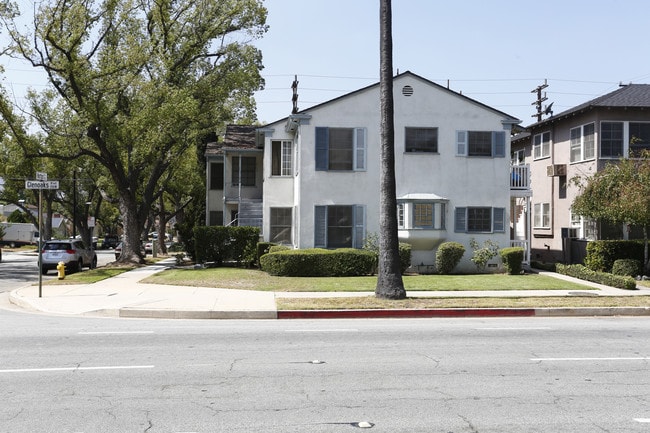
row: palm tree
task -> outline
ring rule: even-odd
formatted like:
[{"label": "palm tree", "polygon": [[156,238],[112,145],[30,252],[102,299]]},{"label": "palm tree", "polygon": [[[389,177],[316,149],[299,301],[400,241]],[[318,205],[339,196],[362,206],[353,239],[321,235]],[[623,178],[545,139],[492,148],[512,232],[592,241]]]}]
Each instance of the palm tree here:
[{"label": "palm tree", "polygon": [[380,92],[381,114],[381,157],[380,180],[380,221],[378,278],[375,293],[377,298],[396,299],[404,299],[406,295],[401,274],[399,252],[399,244],[397,230],[397,209],[394,159],[394,122],[392,44],[392,22],[391,0],[380,0]]}]

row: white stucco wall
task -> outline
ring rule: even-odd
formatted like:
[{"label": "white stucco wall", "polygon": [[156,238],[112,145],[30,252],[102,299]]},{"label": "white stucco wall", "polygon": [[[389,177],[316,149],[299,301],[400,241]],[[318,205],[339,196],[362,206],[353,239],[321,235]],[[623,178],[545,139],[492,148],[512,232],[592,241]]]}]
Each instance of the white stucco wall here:
[{"label": "white stucco wall", "polygon": [[[489,238],[504,247],[509,246],[509,232],[506,225],[505,233],[475,234],[454,233],[454,211],[456,207],[479,206],[506,208],[506,220],[510,204],[509,192],[510,130],[506,130],[506,158],[456,156],[456,130],[504,131],[504,115],[407,73],[394,81],[395,121],[395,165],[398,197],[408,194],[426,193],[448,198],[446,206],[444,241],[456,241],[465,245],[467,250],[462,264],[463,270],[473,270],[469,240],[474,236],[480,243]],[[376,86],[303,112],[312,116],[309,122],[300,126],[297,141],[293,189],[286,184],[287,178],[275,179],[265,175],[264,199],[265,205],[265,221],[268,221],[268,207],[290,205],[297,208],[295,226],[296,231],[295,246],[301,248],[312,247],[314,242],[314,205],[366,205],[366,233],[379,233],[380,109],[378,88]],[[315,127],[359,127],[367,130],[367,171],[349,172],[315,171]],[[438,153],[404,153],[404,127],[438,127]],[[275,132],[266,138],[264,167],[270,171],[270,141],[291,138],[284,130],[284,123],[269,125]],[[434,250],[414,251],[413,264],[433,265],[435,259]],[[412,96],[403,96],[402,89],[406,84],[413,88]]]}]

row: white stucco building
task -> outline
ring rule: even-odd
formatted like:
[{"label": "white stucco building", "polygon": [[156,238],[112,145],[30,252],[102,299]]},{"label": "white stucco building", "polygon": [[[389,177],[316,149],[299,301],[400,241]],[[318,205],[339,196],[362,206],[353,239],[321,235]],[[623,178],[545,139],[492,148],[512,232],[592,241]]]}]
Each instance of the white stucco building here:
[{"label": "white stucco building", "polygon": [[[519,120],[409,72],[394,77],[395,166],[398,207],[399,239],[412,245],[412,266],[421,272],[434,271],[436,249],[442,242],[455,241],[465,245],[466,251],[458,270],[472,271],[470,239],[475,238],[481,245],[488,238],[503,247],[510,246],[514,227],[511,222],[512,180],[510,152],[511,129]],[[258,129],[255,139],[263,153],[262,223],[263,239],[300,248],[362,247],[365,237],[379,232],[380,116],[379,83],[299,112]],[[517,174],[517,184],[526,196],[527,171]],[[527,246],[524,237],[518,245]]]}]

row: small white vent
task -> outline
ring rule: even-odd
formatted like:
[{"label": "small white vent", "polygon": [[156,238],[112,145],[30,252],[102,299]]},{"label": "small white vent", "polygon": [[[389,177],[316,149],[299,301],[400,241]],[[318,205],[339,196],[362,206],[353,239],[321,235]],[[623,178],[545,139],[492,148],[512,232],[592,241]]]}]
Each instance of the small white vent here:
[{"label": "small white vent", "polygon": [[412,87],[409,85],[407,85],[402,88],[402,93],[403,95],[408,97],[412,96],[414,91]]}]

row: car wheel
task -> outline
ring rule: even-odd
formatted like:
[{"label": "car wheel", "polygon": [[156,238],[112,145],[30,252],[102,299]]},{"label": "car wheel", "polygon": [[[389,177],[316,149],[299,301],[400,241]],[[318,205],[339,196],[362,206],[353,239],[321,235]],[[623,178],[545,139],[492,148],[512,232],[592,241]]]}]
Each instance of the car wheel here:
[{"label": "car wheel", "polygon": [[94,256],[91,263],[90,268],[91,269],[95,269],[97,266],[97,258],[98,257]]},{"label": "car wheel", "polygon": [[81,272],[82,272],[83,268],[83,261],[82,259],[78,259],[80,260],[78,261],[76,271]]},{"label": "car wheel", "polygon": [[46,275],[48,271],[48,269],[44,267],[41,268],[41,273],[42,275]]}]

